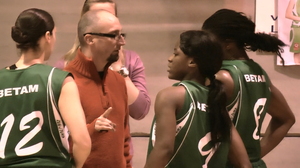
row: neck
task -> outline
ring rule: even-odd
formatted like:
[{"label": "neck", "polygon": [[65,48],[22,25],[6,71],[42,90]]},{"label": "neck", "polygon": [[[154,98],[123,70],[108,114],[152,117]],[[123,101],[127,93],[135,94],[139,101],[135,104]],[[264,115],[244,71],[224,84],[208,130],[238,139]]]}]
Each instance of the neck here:
[{"label": "neck", "polygon": [[43,52],[37,52],[30,50],[29,51],[23,52],[21,56],[20,55],[20,59],[16,62],[16,67],[17,65],[18,69],[26,68],[34,64],[40,64],[44,63],[45,55],[45,53]]},{"label": "neck", "polygon": [[93,61],[98,72],[100,71],[104,71],[105,70],[105,66],[107,63],[107,61],[102,59],[104,57],[98,56],[102,54],[100,54],[97,56],[94,55],[91,51],[91,50],[85,47],[81,47],[81,51],[86,58],[87,56],[87,58],[92,60]]},{"label": "neck", "polygon": [[244,48],[239,48],[234,44],[236,43],[231,43],[229,46],[229,48],[226,48],[224,51],[224,60],[248,60],[249,58],[246,51],[245,52]]},{"label": "neck", "polygon": [[205,85],[205,78],[202,77],[198,71],[198,68],[195,72],[194,70],[194,73],[187,74],[183,79],[184,80],[188,80],[196,82],[202,85]]},{"label": "neck", "polygon": [[224,58],[224,60],[246,60],[250,59],[246,52],[247,51],[242,50],[244,51],[233,52],[227,53],[225,53]]}]

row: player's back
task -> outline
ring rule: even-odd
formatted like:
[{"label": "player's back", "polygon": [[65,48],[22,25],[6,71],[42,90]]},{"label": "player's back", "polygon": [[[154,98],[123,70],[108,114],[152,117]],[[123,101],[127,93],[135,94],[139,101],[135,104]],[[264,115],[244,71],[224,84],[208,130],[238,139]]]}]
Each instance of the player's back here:
[{"label": "player's back", "polygon": [[[52,71],[52,67],[40,64],[37,64],[25,69],[10,70],[4,69],[0,70],[0,80],[6,82],[0,82],[0,118],[2,127],[0,130],[1,138],[0,163],[0,167],[71,167],[70,158],[68,151],[63,145],[60,135],[67,137],[68,136],[64,130],[64,123],[54,115],[51,99],[56,106],[63,82],[68,73],[57,69]],[[53,75],[48,81],[48,76],[52,73],[53,71]],[[62,129],[58,130],[59,124]]]},{"label": "player's back", "polygon": [[227,108],[232,119],[244,143],[251,162],[256,161],[260,159],[260,132],[263,120],[267,111],[270,100],[270,81],[268,76],[264,70],[256,63],[252,60],[227,60],[223,62],[222,69],[229,71],[234,81],[234,93],[230,100],[227,101]]},{"label": "player's back", "polygon": [[[207,167],[215,168],[224,167],[226,163],[229,149],[229,142],[222,142],[217,144],[219,145],[214,147],[211,141],[211,134],[210,121],[207,109],[208,88],[197,83],[192,81],[182,81],[173,85],[176,86],[184,86],[186,90],[185,100],[182,108],[176,115],[176,134],[174,148],[174,153],[168,164],[165,166],[168,168],[181,168],[186,167],[190,168]],[[149,149],[148,154],[152,150],[154,145],[155,139],[155,119],[154,121],[151,133],[151,137],[149,141]]]}]

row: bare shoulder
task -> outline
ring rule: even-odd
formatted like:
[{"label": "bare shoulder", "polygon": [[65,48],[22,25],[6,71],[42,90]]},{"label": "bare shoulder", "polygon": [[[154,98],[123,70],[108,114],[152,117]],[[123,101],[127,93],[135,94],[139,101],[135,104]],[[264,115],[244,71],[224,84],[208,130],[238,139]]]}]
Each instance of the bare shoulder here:
[{"label": "bare shoulder", "polygon": [[158,92],[157,97],[166,98],[171,98],[180,97],[185,94],[185,88],[182,86],[172,86],[165,88]]},{"label": "bare shoulder", "polygon": [[173,104],[177,104],[183,101],[186,92],[184,87],[182,86],[170,86],[172,87],[168,87],[158,92],[157,96],[156,97],[156,103],[159,102],[165,104],[169,103]]},{"label": "bare shoulder", "polygon": [[232,81],[233,80],[229,71],[225,70],[220,70],[216,75],[216,79],[217,79],[223,82]]},{"label": "bare shoulder", "polygon": [[234,89],[234,82],[232,77],[229,71],[225,70],[220,70],[216,75],[216,79],[222,82],[226,91],[227,98],[230,98],[232,96]]}]

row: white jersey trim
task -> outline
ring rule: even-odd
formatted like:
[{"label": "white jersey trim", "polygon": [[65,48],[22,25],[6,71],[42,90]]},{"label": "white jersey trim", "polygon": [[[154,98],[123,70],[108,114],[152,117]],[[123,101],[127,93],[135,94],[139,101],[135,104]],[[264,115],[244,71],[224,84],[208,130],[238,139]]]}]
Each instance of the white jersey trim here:
[{"label": "white jersey trim", "polygon": [[[55,68],[53,68],[50,73],[48,77],[47,90],[47,100],[48,118],[51,129],[51,124],[50,118],[51,114],[49,102],[49,97],[52,108],[56,124],[59,134],[61,141],[64,147],[68,152],[69,150],[69,144],[68,139],[69,135],[68,130],[66,126],[64,126],[62,119],[58,111],[58,106],[56,103],[55,98],[52,87],[52,80],[53,72]],[[54,140],[59,151],[63,154],[54,135],[53,136],[53,131],[54,130],[50,129],[51,130],[51,134]],[[66,157],[65,154],[64,156]]]}]

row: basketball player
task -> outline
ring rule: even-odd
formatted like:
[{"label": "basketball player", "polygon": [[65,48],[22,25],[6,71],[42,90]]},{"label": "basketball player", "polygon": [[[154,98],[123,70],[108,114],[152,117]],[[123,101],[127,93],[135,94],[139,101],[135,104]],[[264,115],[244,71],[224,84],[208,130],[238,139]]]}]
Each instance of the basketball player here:
[{"label": "basketball player", "polygon": [[[216,12],[205,21],[202,28],[215,34],[222,44],[224,53],[222,69],[217,75],[217,79],[223,82],[226,90],[227,100],[227,109],[244,143],[251,162],[254,168],[264,168],[266,166],[262,158],[279,144],[295,122],[295,118],[285,99],[281,93],[272,83],[263,68],[250,58],[247,54],[246,50],[254,51],[258,50],[277,53],[280,56],[281,47],[286,45],[276,37],[262,33],[255,33],[255,23],[248,18],[242,13],[227,9],[221,9]],[[261,128],[267,111],[271,118],[264,137],[261,138]]]},{"label": "basketball player", "polygon": [[[241,139],[233,125],[225,108],[226,98],[222,83],[215,78],[215,74],[220,70],[222,62],[222,50],[221,46],[216,39],[206,32],[202,31],[194,31],[192,30],[181,33],[179,42],[174,49],[174,53],[168,58],[168,78],[181,81],[172,86],[161,90],[157,95],[155,103],[155,116],[151,130],[151,136],[149,141],[148,156],[145,168],[160,168],[164,167],[173,168],[182,168],[186,167],[191,168],[205,167],[220,168],[225,167],[229,155],[236,167],[251,167],[250,163]],[[206,79],[210,80],[211,85],[205,86]]]}]

